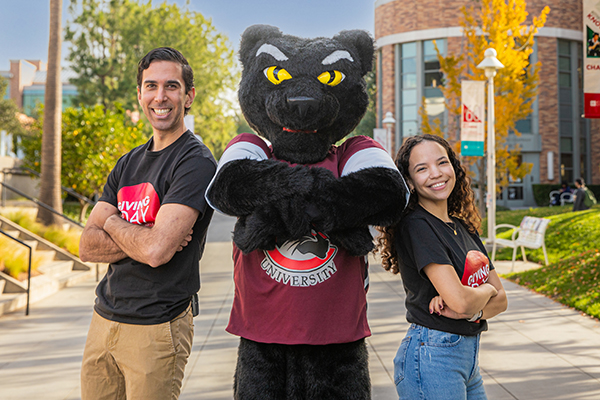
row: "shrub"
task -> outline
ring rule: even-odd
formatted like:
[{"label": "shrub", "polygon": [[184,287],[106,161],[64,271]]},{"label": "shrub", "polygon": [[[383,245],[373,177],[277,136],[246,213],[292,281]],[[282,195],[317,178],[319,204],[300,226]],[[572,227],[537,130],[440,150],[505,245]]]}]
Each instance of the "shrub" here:
[{"label": "shrub", "polygon": [[[21,244],[10,239],[3,235],[0,235],[0,254],[2,254],[2,260],[0,260],[0,270],[17,279],[26,279],[27,275],[29,255],[29,249]],[[33,274],[41,264],[41,257],[36,256],[35,251],[32,256],[32,264],[31,268]]]},{"label": "shrub", "polygon": [[79,243],[81,232],[78,228],[66,230],[61,227],[55,226],[47,227],[42,224],[35,221],[35,218],[32,214],[21,211],[7,214],[4,216],[26,229],[64,249],[77,257],[79,254]]}]

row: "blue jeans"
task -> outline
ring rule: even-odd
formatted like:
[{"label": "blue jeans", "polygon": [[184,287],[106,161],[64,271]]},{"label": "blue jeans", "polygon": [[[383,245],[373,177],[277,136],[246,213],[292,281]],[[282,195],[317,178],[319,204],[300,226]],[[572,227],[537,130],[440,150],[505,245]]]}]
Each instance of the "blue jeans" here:
[{"label": "blue jeans", "polygon": [[412,324],[401,344],[394,360],[394,378],[398,394],[400,399],[413,400],[419,399],[430,400],[481,400],[487,399],[478,366],[479,336],[465,336],[449,333],[427,328],[416,324]]}]

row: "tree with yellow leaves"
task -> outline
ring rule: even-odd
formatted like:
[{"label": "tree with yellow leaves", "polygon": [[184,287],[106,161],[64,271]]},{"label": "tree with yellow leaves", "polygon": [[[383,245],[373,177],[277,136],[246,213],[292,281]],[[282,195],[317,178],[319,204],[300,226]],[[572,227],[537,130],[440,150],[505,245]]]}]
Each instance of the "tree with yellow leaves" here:
[{"label": "tree with yellow leaves", "polygon": [[[531,164],[520,162],[520,147],[510,149],[507,140],[510,132],[520,136],[515,123],[526,118],[532,111],[532,104],[537,94],[538,74],[541,63],[531,64],[530,57],[533,51],[535,33],[545,24],[549,8],[545,7],[539,16],[528,21],[528,14],[525,0],[483,0],[475,5],[462,7],[461,25],[463,29],[464,47],[460,55],[449,55],[445,58],[438,52],[441,72],[445,75],[442,89],[449,115],[448,135],[451,140],[459,141],[461,106],[461,80],[486,80],[484,71],[476,68],[483,58],[486,48],[494,48],[497,52],[497,57],[505,68],[498,70],[495,80],[495,105],[496,193],[509,184],[509,175],[513,179],[521,179],[531,171]],[[483,199],[483,189],[485,185],[485,159],[481,157],[463,157],[464,164],[471,166],[477,165],[479,180],[479,198]],[[423,132],[442,135],[442,128],[437,120],[431,124],[422,107],[421,112],[423,124],[421,128]],[[480,201],[480,209],[484,214],[484,204]]]}]

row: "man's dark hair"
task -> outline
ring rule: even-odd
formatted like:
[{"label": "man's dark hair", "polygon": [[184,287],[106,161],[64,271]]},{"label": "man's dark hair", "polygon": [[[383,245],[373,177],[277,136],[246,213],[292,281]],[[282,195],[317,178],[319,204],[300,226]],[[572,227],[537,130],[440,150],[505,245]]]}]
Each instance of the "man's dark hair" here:
[{"label": "man's dark hair", "polygon": [[[182,76],[185,86],[185,93],[187,94],[194,86],[194,81],[193,70],[186,59],[178,50],[168,47],[159,47],[161,48],[156,48],[147,53],[138,63],[137,85],[141,90],[143,71],[148,68],[153,61],[171,61],[180,64],[182,68]],[[188,114],[189,108],[185,108],[185,114]]]},{"label": "man's dark hair", "polygon": [[579,178],[575,179],[575,182],[580,185],[582,186],[584,185],[584,181],[583,178]]}]

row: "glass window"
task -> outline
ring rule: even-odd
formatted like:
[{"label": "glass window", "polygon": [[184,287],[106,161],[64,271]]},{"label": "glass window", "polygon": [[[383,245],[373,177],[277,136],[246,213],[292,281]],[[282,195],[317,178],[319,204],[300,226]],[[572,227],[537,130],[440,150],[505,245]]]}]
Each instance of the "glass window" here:
[{"label": "glass window", "polygon": [[521,186],[509,186],[507,189],[507,194],[508,200],[522,200],[523,198],[523,187]]},{"label": "glass window", "polygon": [[402,126],[402,131],[403,137],[413,136],[417,134],[418,130],[417,123],[417,121],[403,121]]},{"label": "glass window", "polygon": [[569,106],[559,107],[559,115],[561,120],[571,120],[572,118],[572,110],[570,106],[569,104]]},{"label": "glass window", "polygon": [[571,104],[572,102],[572,94],[570,89],[566,89],[560,88],[559,91],[559,102],[562,104]]},{"label": "glass window", "polygon": [[402,56],[403,58],[408,57],[416,57],[416,42],[409,42],[411,43],[406,43],[402,44]]},{"label": "glass window", "polygon": [[415,73],[416,71],[416,62],[415,58],[403,58],[402,63],[402,73]]},{"label": "glass window", "polygon": [[416,104],[417,102],[417,97],[416,90],[403,90],[402,93],[402,104]]},{"label": "glass window", "polygon": [[570,121],[560,121],[560,135],[568,137],[573,136],[572,122]]},{"label": "glass window", "polygon": [[417,84],[417,81],[416,74],[403,74],[402,79],[402,88],[405,89],[416,88]]},{"label": "glass window", "polygon": [[528,118],[521,120],[517,121],[515,125],[515,129],[520,133],[524,134],[528,134],[532,133],[532,128],[531,119],[529,116]]},{"label": "glass window", "polygon": [[570,49],[570,42],[565,40],[558,40],[558,51],[560,55],[567,55],[567,56],[571,54]]},{"label": "glass window", "polygon": [[561,153],[562,152],[571,152],[573,151],[572,138],[565,137],[561,137],[560,142]]},{"label": "glass window", "polygon": [[405,120],[416,120],[417,118],[417,106],[415,105],[410,105],[408,106],[403,106],[402,109],[402,119]]},{"label": "glass window", "polygon": [[436,71],[440,69],[440,65],[437,55],[435,59],[425,60],[424,65],[425,72],[433,70]]},{"label": "glass window", "polygon": [[561,173],[561,180],[568,182],[573,182],[574,178],[573,177],[573,158],[571,154],[561,153],[561,163],[560,167]]},{"label": "glass window", "polygon": [[562,87],[571,87],[571,74],[569,73],[565,73],[561,72],[560,74],[559,72],[559,86]]},{"label": "glass window", "polygon": [[427,87],[431,87],[435,88],[439,86],[441,86],[441,81],[443,77],[443,75],[441,72],[437,71],[438,72],[426,72],[425,75],[425,80],[424,85],[427,89]]},{"label": "glass window", "polygon": [[565,71],[570,72],[571,70],[571,64],[570,59],[571,58],[562,56],[560,57],[559,58],[559,70],[561,71]]},{"label": "glass window", "polygon": [[424,41],[423,44],[423,52],[426,60],[427,59],[431,58],[428,56],[433,56],[437,59],[437,53],[435,49],[436,45],[441,54],[445,54],[445,39],[440,39],[436,40],[432,40]]}]

